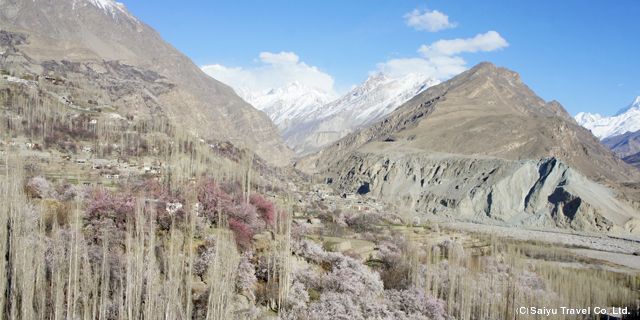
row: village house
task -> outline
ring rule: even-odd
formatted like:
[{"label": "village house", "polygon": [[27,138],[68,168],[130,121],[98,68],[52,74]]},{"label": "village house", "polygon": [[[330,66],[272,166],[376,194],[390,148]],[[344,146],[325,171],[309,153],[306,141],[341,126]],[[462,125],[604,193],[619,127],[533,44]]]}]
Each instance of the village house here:
[{"label": "village house", "polygon": [[91,159],[92,164],[93,164],[92,168],[95,169],[105,169],[103,168],[110,169],[111,167],[111,161],[106,159]]}]

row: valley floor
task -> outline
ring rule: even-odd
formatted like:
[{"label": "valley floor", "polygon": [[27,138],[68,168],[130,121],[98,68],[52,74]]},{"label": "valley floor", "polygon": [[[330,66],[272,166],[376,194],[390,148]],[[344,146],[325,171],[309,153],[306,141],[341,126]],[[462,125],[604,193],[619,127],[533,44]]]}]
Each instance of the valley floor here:
[{"label": "valley floor", "polygon": [[538,230],[461,222],[450,222],[445,224],[452,228],[469,232],[473,232],[494,234],[501,238],[508,238],[539,243],[545,243],[565,247],[569,247],[572,253],[594,260],[580,265],[583,267],[592,268],[604,268],[619,272],[630,273],[640,273],[640,256],[637,255],[640,250],[640,241],[633,239],[614,238],[603,235],[592,235],[574,234],[557,230]]}]

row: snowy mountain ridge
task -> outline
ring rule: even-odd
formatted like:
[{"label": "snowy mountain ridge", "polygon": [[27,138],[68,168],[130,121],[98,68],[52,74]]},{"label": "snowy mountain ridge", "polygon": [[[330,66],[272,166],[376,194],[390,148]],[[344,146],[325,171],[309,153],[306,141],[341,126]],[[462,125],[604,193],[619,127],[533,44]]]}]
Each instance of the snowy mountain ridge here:
[{"label": "snowy mountain ridge", "polygon": [[276,88],[253,93],[248,87],[233,88],[240,97],[258,109],[267,113],[275,124],[279,126],[288,119],[299,118],[304,118],[308,116],[320,107],[334,100],[330,95],[297,82],[294,82],[283,88]]},{"label": "snowy mountain ridge", "polygon": [[640,130],[640,96],[638,96],[633,103],[626,107],[619,110],[614,116],[608,117],[602,117],[598,114],[594,114],[582,112],[578,114],[574,117],[577,122],[584,127],[591,130],[593,134],[601,140],[606,138],[624,134],[628,132],[634,132]]},{"label": "snowy mountain ridge", "polygon": [[342,110],[347,111],[352,108],[346,106],[352,105],[361,112],[356,115],[357,122],[360,124],[371,124],[389,114],[405,102],[412,98],[419,93],[430,87],[441,83],[437,79],[420,74],[410,74],[398,79],[392,79],[381,73],[376,76],[369,78],[360,86],[355,89],[347,95],[335,102],[329,109],[332,110]]},{"label": "snowy mountain ridge", "polygon": [[345,136],[358,128],[369,125],[383,118],[405,102],[424,90],[441,82],[433,77],[419,74],[408,74],[402,78],[394,79],[389,77],[382,72],[365,80],[362,84],[338,99],[333,101],[329,95],[298,83],[293,83],[285,87],[257,92],[252,92],[247,88],[234,88],[238,95],[258,109],[266,112],[278,127],[286,144],[295,151],[302,155],[319,150],[323,147]]}]

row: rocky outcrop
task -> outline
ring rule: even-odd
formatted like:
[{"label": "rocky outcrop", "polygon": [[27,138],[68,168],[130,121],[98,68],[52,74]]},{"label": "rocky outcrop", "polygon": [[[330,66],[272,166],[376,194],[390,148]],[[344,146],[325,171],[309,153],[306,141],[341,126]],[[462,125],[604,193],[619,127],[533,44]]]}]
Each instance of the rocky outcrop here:
[{"label": "rocky outcrop", "polygon": [[633,219],[640,218],[640,213],[616,199],[619,192],[588,180],[584,175],[555,158],[535,160],[508,160],[489,157],[473,157],[431,153],[405,152],[391,155],[378,153],[355,153],[328,171],[325,176],[333,188],[344,194],[364,189],[374,196],[379,197],[401,209],[425,215],[431,214],[482,221],[488,219],[523,225],[568,228],[584,231],[607,231],[615,225],[624,225]]}]

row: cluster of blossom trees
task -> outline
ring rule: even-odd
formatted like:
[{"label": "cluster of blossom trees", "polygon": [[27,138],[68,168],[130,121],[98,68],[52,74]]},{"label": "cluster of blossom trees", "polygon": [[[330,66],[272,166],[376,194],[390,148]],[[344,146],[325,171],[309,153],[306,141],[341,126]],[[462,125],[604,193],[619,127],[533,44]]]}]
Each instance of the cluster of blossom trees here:
[{"label": "cluster of blossom trees", "polygon": [[36,176],[27,181],[26,185],[28,192],[40,198],[51,198],[60,201],[66,201],[71,200],[76,197],[79,193],[82,195],[82,190],[79,191],[75,186],[62,179],[54,183],[51,182],[42,176]]},{"label": "cluster of blossom trees", "polygon": [[[223,183],[219,185],[212,179],[205,179],[193,187],[171,189],[155,180],[147,180],[139,186],[116,193],[105,191],[95,192],[88,201],[85,213],[85,217],[89,224],[99,225],[103,219],[112,219],[117,228],[124,228],[127,220],[135,216],[136,204],[140,197],[146,198],[153,203],[158,227],[162,230],[169,230],[174,223],[181,227],[185,220],[185,208],[189,205],[195,205],[197,209],[196,223],[199,235],[203,236],[207,226],[218,226],[223,220],[233,232],[238,246],[243,252],[251,249],[253,236],[264,231],[268,227],[273,226],[275,215],[275,205],[258,194],[251,194],[246,200],[237,183]],[[45,178],[33,178],[29,185],[36,192],[42,193],[49,189]],[[195,203],[187,204],[187,196],[191,192],[195,197]]]},{"label": "cluster of blossom trees", "polygon": [[[293,253],[306,260],[309,264],[294,270],[292,287],[289,298],[289,309],[283,313],[282,319],[438,319],[448,319],[444,301],[435,298],[416,288],[410,288],[398,290],[394,289],[386,290],[380,274],[363,263],[362,259],[357,259],[338,252],[327,252],[318,244],[311,240],[303,239],[299,241],[294,241],[292,247]],[[401,259],[402,255],[395,246],[392,254],[388,248],[394,244],[386,242],[381,247],[381,257],[386,260]],[[319,295],[312,302],[309,292]],[[320,270],[313,265],[321,265],[324,269]]]}]

